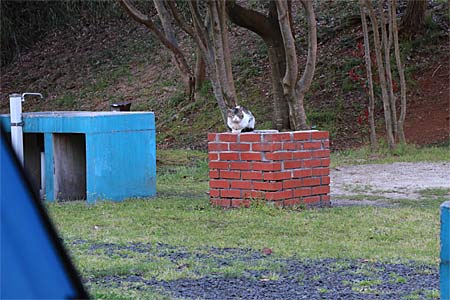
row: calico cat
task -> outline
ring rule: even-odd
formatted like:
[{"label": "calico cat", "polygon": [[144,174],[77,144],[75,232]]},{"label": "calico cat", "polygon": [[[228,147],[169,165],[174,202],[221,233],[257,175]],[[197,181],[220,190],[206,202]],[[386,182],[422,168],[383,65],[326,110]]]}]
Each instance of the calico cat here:
[{"label": "calico cat", "polygon": [[227,116],[227,126],[231,129],[233,133],[250,132],[254,130],[255,124],[255,118],[249,110],[242,106],[238,106],[234,107],[235,108],[228,109]]}]

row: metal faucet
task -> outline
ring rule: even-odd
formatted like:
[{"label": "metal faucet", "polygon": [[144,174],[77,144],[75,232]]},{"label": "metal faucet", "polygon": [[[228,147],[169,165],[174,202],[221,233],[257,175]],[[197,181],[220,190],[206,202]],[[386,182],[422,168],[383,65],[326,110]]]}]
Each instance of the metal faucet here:
[{"label": "metal faucet", "polygon": [[42,99],[44,99],[43,95],[41,93],[37,93],[25,92],[27,93],[23,93],[21,96],[22,102],[26,101],[25,100],[25,96],[29,95],[32,96],[38,96]]}]

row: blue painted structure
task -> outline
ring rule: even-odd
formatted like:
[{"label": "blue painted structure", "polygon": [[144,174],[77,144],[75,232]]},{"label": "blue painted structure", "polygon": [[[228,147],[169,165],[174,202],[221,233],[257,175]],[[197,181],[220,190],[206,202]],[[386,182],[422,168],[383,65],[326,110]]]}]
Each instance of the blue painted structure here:
[{"label": "blue painted structure", "polygon": [[446,201],[441,206],[441,244],[440,255],[441,259],[440,266],[440,280],[441,300],[450,300],[450,201]]},{"label": "blue painted structure", "polygon": [[33,194],[20,166],[6,140],[5,135],[2,129],[0,140],[1,192],[0,197],[1,208],[0,213],[1,217],[0,252],[1,261],[0,266],[0,299],[88,299],[87,295],[76,271],[60,241],[54,228],[51,223],[41,202]]},{"label": "blue painted structure", "polygon": [[[30,133],[43,134],[43,146],[45,154],[45,197],[49,202],[58,199],[63,199],[60,191],[65,188],[70,189],[74,181],[80,180],[85,182],[75,182],[74,187],[85,188],[84,197],[90,203],[100,200],[111,200],[120,201],[127,198],[140,197],[151,197],[156,195],[156,143],[154,114],[150,112],[32,112],[23,114],[24,125],[23,130],[25,136]],[[10,124],[9,115],[0,115],[0,121],[5,131],[10,131]],[[72,170],[66,170],[66,164],[71,165]],[[27,167],[27,157],[25,153],[25,167]],[[70,175],[75,170],[80,174]],[[25,143],[24,151],[27,151]]]}]

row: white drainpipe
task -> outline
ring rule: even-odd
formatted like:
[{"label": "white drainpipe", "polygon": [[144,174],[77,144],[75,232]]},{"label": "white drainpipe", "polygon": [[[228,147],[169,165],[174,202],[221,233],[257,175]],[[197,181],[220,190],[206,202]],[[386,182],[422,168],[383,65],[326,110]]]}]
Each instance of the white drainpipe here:
[{"label": "white drainpipe", "polygon": [[22,95],[18,94],[10,94],[10,109],[11,131],[11,138],[12,146],[15,152],[17,157],[22,165],[24,165],[23,144],[23,131],[22,126],[23,128],[22,115]]},{"label": "white drainpipe", "polygon": [[30,95],[39,96],[43,98],[42,94],[38,93],[23,93],[22,95],[18,94],[10,94],[10,109],[11,131],[11,138],[12,146],[22,166],[24,165],[23,138],[23,131],[22,108],[22,103],[24,100],[26,95]]}]

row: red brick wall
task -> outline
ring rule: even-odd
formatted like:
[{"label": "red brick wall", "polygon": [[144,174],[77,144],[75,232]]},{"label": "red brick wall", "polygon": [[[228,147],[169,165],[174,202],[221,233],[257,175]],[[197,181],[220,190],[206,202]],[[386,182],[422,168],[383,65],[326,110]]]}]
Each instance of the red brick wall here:
[{"label": "red brick wall", "polygon": [[330,180],[329,173],[330,155],[329,144],[329,133],[324,131],[300,131],[276,133],[270,132],[232,134],[234,133],[208,133],[208,141],[210,180],[210,200],[212,205],[226,207],[249,207],[251,200],[264,200],[274,202],[277,206],[314,205],[329,205]]}]

